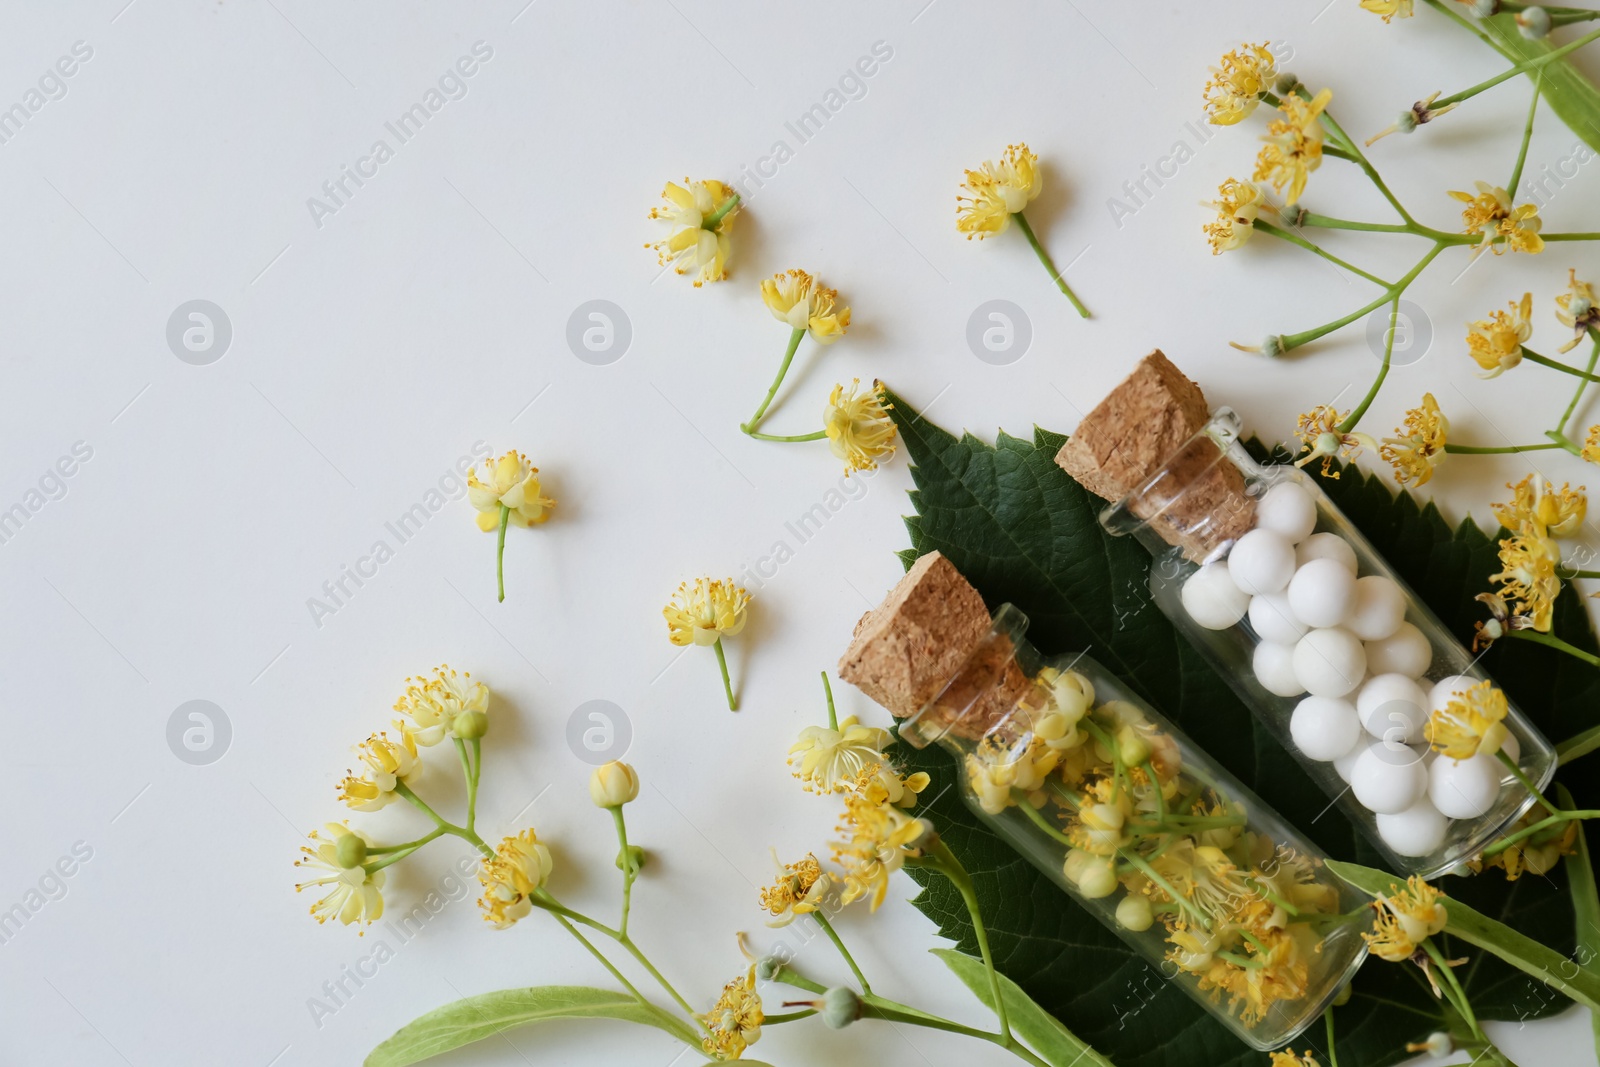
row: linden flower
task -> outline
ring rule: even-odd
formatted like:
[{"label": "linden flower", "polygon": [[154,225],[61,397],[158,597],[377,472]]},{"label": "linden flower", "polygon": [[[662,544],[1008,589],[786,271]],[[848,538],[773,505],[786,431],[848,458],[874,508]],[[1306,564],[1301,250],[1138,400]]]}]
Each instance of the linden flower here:
[{"label": "linden flower", "polygon": [[1270,88],[1277,73],[1274,59],[1267,47],[1269,41],[1258,45],[1244,44],[1240,49],[1223,54],[1218,67],[1211,68],[1213,77],[1204,85],[1205,105],[1210,123],[1216,125],[1234,125],[1247,117],[1259,106],[1261,94]]},{"label": "linden flower", "polygon": [[1487,680],[1454,693],[1446,707],[1433,712],[1425,728],[1425,736],[1435,750],[1452,759],[1462,761],[1479,754],[1492,755],[1501,749],[1509,733],[1503,722],[1508,712],[1506,696]]},{"label": "linden flower", "polygon": [[546,882],[553,867],[553,861],[548,847],[539,841],[534,828],[528,828],[518,835],[504,838],[497,848],[493,858],[486,858],[480,863],[479,878],[485,892],[478,902],[485,913],[485,919],[499,929],[509,928],[532,910],[531,898]]},{"label": "linden flower", "polygon": [[1042,190],[1042,175],[1037,165],[1037,157],[1024,142],[1008,146],[1001,162],[985,161],[978,170],[967,170],[961,189],[965,195],[958,194],[958,229],[970,240],[975,236],[980,239],[1003,232],[1009,225],[1012,215],[1022,211]]},{"label": "linden flower", "polygon": [[1486,379],[1491,379],[1519,364],[1522,359],[1522,345],[1531,337],[1532,325],[1529,319],[1532,309],[1532,293],[1526,293],[1520,302],[1509,304],[1510,311],[1497,310],[1487,319],[1470,322],[1467,343],[1469,354],[1482,370],[1476,376]]},{"label": "linden flower", "polygon": [[[471,681],[470,672],[458,674],[446,664],[436,668],[434,678],[412,677],[405,693],[397,700],[393,710],[409,718],[414,727],[409,734],[420,746],[432,746],[447,736],[463,736],[458,730],[458,720],[468,712],[487,714],[490,691],[484,683]],[[475,727],[462,720],[459,727],[471,734]]]},{"label": "linden flower", "polygon": [[1404,428],[1397,428],[1396,433],[1405,433],[1403,437],[1385,438],[1379,449],[1380,456],[1394,467],[1396,481],[1402,485],[1422,486],[1431,479],[1434,467],[1444,458],[1449,423],[1431,393],[1424,393],[1420,407],[1406,411]]},{"label": "linden flower", "polygon": [[840,722],[837,728],[815,725],[805,727],[789,750],[788,762],[805,789],[811,792],[828,793],[849,789],[864,769],[883,765],[883,750],[892,742],[892,735],[885,729],[860,725],[856,716],[848,716]]},{"label": "linden flower", "polygon": [[[1291,1048],[1271,1053],[1269,1067],[1321,1067],[1310,1049],[1302,1055],[1297,1056]],[[1385,0],[1363,0],[1362,6],[1374,11],[1377,9],[1368,5],[1383,3]],[[1407,10],[1403,17],[1410,17],[1410,0],[1398,0],[1399,3],[1403,3]],[[1389,20],[1386,15],[1385,22]]]},{"label": "linden flower", "polygon": [[762,299],[774,316],[795,331],[809,331],[813,339],[820,344],[830,344],[844,335],[851,321],[851,313],[848,307],[835,307],[837,291],[817,285],[813,276],[802,270],[792,269],[761,282]]},{"label": "linden flower", "polygon": [[1584,445],[1580,452],[1581,458],[1590,462],[1600,464],[1600,423],[1589,428]]},{"label": "linden flower", "polygon": [[859,379],[854,379],[848,390],[841,384],[835,384],[824,411],[825,431],[832,453],[845,463],[846,475],[863,470],[876,470],[878,460],[893,456],[896,427],[888,413],[892,406],[887,401],[882,383],[875,380],[870,390],[858,395]]},{"label": "linden flower", "polygon": [[1595,294],[1590,283],[1576,279],[1575,272],[1569,268],[1569,290],[1555,298],[1558,307],[1557,316],[1558,320],[1575,331],[1573,338],[1558,350],[1562,352],[1568,352],[1579,343],[1590,329],[1600,326],[1600,307],[1596,307]]},{"label": "linden flower", "polygon": [[747,607],[752,597],[746,590],[735,585],[732,578],[724,580],[698,578],[692,587],[682,582],[672,601],[663,610],[669,629],[669,638],[672,644],[679,646],[697,645],[710,646],[718,644],[723,636],[734,636],[741,632],[747,621]]},{"label": "linden flower", "polygon": [[821,866],[814,854],[808,854],[797,863],[785,865],[778,861],[775,851],[773,857],[778,869],[778,878],[772,886],[762,889],[760,893],[760,906],[774,917],[766,925],[776,928],[786,926],[799,916],[817,910],[822,904],[832,884],[831,877]]},{"label": "linden flower", "polygon": [[756,1043],[759,1039],[764,1016],[761,999],[755,988],[755,970],[753,965],[744,977],[735,979],[727,984],[718,1000],[709,1011],[700,1017],[709,1032],[701,1041],[706,1054],[718,1060],[738,1060],[749,1045]]},{"label": "linden flower", "polygon": [[1492,505],[1495,516],[1507,529],[1520,531],[1529,529],[1555,537],[1569,536],[1577,531],[1585,519],[1587,502],[1581,486],[1576,492],[1566,482],[1558,492],[1540,475],[1529,475],[1514,485],[1508,483],[1507,488],[1513,489],[1513,498],[1509,503]]},{"label": "linden flower", "polygon": [[[1360,6],[1365,10],[1381,15],[1386,24],[1395,18],[1409,18],[1413,16],[1414,0],[1361,0]],[[1280,1067],[1275,1061],[1272,1067]]]},{"label": "linden flower", "polygon": [[846,810],[837,830],[848,838],[832,845],[833,858],[844,870],[842,903],[847,904],[862,898],[869,899],[870,910],[875,912],[886,896],[890,875],[902,867],[906,858],[920,856],[924,846],[933,836],[933,826],[926,820],[912,817],[893,805],[879,803],[859,794],[850,794],[845,797]]},{"label": "linden flower", "polygon": [[401,735],[398,741],[389,739],[386,732],[372,735],[357,748],[358,757],[367,767],[366,773],[359,778],[350,773],[339,785],[339,798],[355,810],[376,812],[395,799],[400,784],[410,784],[420,777],[422,765],[417,752],[417,740],[407,724],[396,722]]},{"label": "linden flower", "polygon": [[1296,433],[1307,451],[1294,464],[1302,467],[1320,458],[1322,476],[1337,479],[1341,473],[1332,469],[1333,460],[1339,456],[1348,461],[1353,460],[1362,447],[1378,452],[1380,446],[1370,435],[1358,432],[1340,432],[1339,427],[1345,418],[1331,405],[1319,405],[1298,417]]},{"label": "linden flower", "polygon": [[1207,204],[1219,212],[1216,221],[1203,225],[1214,255],[1235,249],[1246,243],[1253,233],[1254,224],[1265,204],[1264,195],[1258,185],[1229,177],[1218,187],[1219,198]]},{"label": "linden flower", "polygon": [[1447,922],[1446,908],[1441,899],[1443,895],[1418,876],[1412,876],[1405,887],[1387,897],[1381,897],[1373,903],[1377,916],[1373,933],[1362,933],[1374,954],[1390,962],[1404,962],[1417,951],[1420,942],[1444,929]]},{"label": "linden flower", "polygon": [[1542,226],[1537,204],[1529,203],[1513,208],[1510,195],[1504,188],[1492,186],[1482,181],[1476,181],[1476,194],[1462,191],[1449,191],[1448,195],[1468,205],[1462,212],[1463,233],[1482,235],[1476,249],[1479,255],[1486,247],[1498,255],[1508,248],[1514,252],[1537,253],[1543,250],[1544,242],[1539,233]]},{"label": "linden flower", "polygon": [[[1541,875],[1546,874],[1560,862],[1563,856],[1576,852],[1579,819],[1566,822],[1564,831],[1551,840],[1540,840],[1536,837],[1526,837],[1498,852],[1488,860],[1474,860],[1470,865],[1476,871],[1498,866],[1504,869],[1508,881],[1516,881],[1525,872]],[[1522,816],[1514,826],[1508,829],[1508,834],[1526,829],[1547,816],[1544,810],[1536,807]]]},{"label": "linden flower", "polygon": [[873,803],[890,804],[909,809],[915,806],[919,795],[932,780],[925,772],[917,772],[903,777],[886,764],[863,767],[850,788]]},{"label": "linden flower", "polygon": [[1519,615],[1526,615],[1532,630],[1547,633],[1551,630],[1554,602],[1560,591],[1560,581],[1556,568],[1560,558],[1559,550],[1553,541],[1530,529],[1519,535],[1499,541],[1499,556],[1503,571],[1490,576],[1490,580],[1502,583],[1501,596],[1516,601],[1514,610]]},{"label": "linden flower", "polygon": [[542,496],[538,468],[531,466],[525,455],[512,450],[492,463],[485,462],[487,482],[479,480],[476,468],[468,472],[468,498],[479,513],[476,520],[479,528],[487,532],[494,531],[505,521],[519,526],[530,527],[544,522],[556,501]]},{"label": "linden flower", "polygon": [[731,249],[729,235],[740,206],[740,198],[730,187],[717,180],[693,181],[685,177],[683,187],[669,181],[662,194],[665,204],[652,209],[649,218],[665,221],[670,231],[668,237],[647,247],[655,249],[661,266],[671,264],[676,275],[692,274],[694,287],[700,287],[704,282],[724,280]]},{"label": "linden flower", "polygon": [[1293,205],[1299,200],[1310,173],[1319,168],[1323,149],[1323,133],[1320,118],[1332,96],[1331,90],[1324,89],[1308,102],[1297,95],[1290,95],[1278,106],[1284,117],[1270,123],[1253,177],[1257,181],[1267,180],[1285,199],[1286,204]]},{"label": "linden flower", "polygon": [[382,916],[384,907],[381,891],[385,877],[382,870],[370,873],[363,868],[367,849],[372,843],[368,836],[343,824],[330,822],[320,831],[314,830],[308,836],[313,845],[301,847],[302,858],[295,861],[295,865],[318,869],[326,874],[296,885],[297,892],[310,887],[329,886],[328,892],[310,908],[310,913],[320,924],[335,918],[344,925],[360,922],[372,923]]}]

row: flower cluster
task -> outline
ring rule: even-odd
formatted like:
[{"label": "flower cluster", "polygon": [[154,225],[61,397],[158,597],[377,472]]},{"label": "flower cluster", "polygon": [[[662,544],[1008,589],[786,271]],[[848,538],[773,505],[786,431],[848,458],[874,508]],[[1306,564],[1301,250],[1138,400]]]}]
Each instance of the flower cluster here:
[{"label": "flower cluster", "polygon": [[1332,97],[1332,91],[1325,88],[1309,99],[1294,93],[1287,94],[1279,106],[1282,117],[1271,122],[1253,174],[1254,181],[1268,181],[1284,198],[1287,205],[1294,205],[1300,199],[1310,174],[1321,166],[1324,140],[1321,117]]},{"label": "flower cluster", "polygon": [[1481,237],[1476,247],[1478,254],[1487,249],[1498,255],[1506,250],[1534,254],[1543,251],[1545,243],[1540,234],[1542,224],[1536,204],[1530,203],[1514,207],[1508,190],[1478,180],[1474,192],[1451,190],[1448,195],[1468,206],[1462,211],[1463,233]]},{"label": "flower cluster", "polygon": [[1262,94],[1270,89],[1277,74],[1274,58],[1268,49],[1269,41],[1258,44],[1244,44],[1239,49],[1223,54],[1217,67],[1211,68],[1212,76],[1204,86],[1205,107],[1210,123],[1217,125],[1234,125],[1248,117],[1260,103]]},{"label": "flower cluster", "polygon": [[1586,515],[1587,501],[1582,489],[1574,490],[1567,483],[1557,490],[1536,473],[1509,487],[1513,492],[1512,501],[1494,506],[1495,516],[1511,534],[1498,542],[1501,571],[1489,577],[1501,588],[1478,598],[1488,604],[1492,617],[1489,623],[1479,623],[1475,645],[1482,648],[1510,630],[1529,629],[1543,633],[1551,632],[1555,602],[1561,590],[1561,547],[1556,539],[1577,533]]}]

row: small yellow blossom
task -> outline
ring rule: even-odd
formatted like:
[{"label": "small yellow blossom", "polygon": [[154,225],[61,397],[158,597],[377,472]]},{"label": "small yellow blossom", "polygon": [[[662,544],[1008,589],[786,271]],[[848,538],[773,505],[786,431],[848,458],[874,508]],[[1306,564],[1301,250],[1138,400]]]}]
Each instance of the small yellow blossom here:
[{"label": "small yellow blossom", "polygon": [[1269,41],[1258,45],[1245,43],[1240,49],[1223,54],[1218,67],[1212,68],[1212,78],[1204,85],[1205,105],[1210,123],[1216,125],[1233,125],[1248,117],[1260,103],[1260,94],[1271,88],[1276,72],[1275,61],[1267,46]]},{"label": "small yellow blossom", "polygon": [[355,810],[376,811],[396,799],[399,783],[411,784],[421,775],[422,765],[417,752],[417,741],[408,724],[395,722],[400,734],[399,740],[391,740],[385,732],[373,734],[357,748],[358,757],[368,768],[360,778],[351,773],[339,784],[339,798]]},{"label": "small yellow blossom", "polygon": [[534,828],[528,828],[518,835],[504,838],[496,850],[495,857],[481,860],[479,876],[484,892],[478,903],[485,913],[485,919],[500,929],[509,928],[532,910],[531,897],[544,885],[553,867],[553,860],[548,847],[539,841]]},{"label": "small yellow blossom", "polygon": [[1600,464],[1600,423],[1589,428],[1585,442],[1580,452],[1581,458],[1589,462]]},{"label": "small yellow blossom", "polygon": [[[1543,876],[1554,868],[1564,856],[1574,854],[1581,820],[1570,820],[1557,827],[1521,840],[1501,850],[1487,860],[1476,860],[1471,863],[1472,868],[1479,872],[1490,867],[1502,867],[1508,881],[1516,881],[1525,872]],[[1548,816],[1544,809],[1535,807],[1521,817],[1515,825],[1507,830],[1507,834],[1525,830]]]},{"label": "small yellow blossom", "polygon": [[419,746],[432,746],[447,736],[457,736],[457,718],[470,712],[487,715],[490,690],[483,682],[472,682],[470,672],[457,673],[446,664],[436,668],[434,678],[415,677],[407,680],[410,684],[394,706],[394,711],[408,718],[414,728],[409,732]]},{"label": "small yellow blossom", "polygon": [[1527,616],[1532,629],[1546,634],[1550,631],[1553,618],[1553,605],[1560,591],[1560,580],[1556,570],[1561,556],[1559,549],[1553,540],[1532,528],[1499,542],[1499,557],[1503,570],[1491,576],[1489,580],[1502,583],[1501,596],[1516,601],[1514,610],[1519,615]]},{"label": "small yellow blossom", "polygon": [[809,331],[814,340],[821,344],[830,344],[844,335],[851,321],[851,313],[849,307],[836,307],[837,291],[817,285],[813,276],[802,270],[792,269],[761,282],[762,299],[773,315],[792,329]]},{"label": "small yellow blossom", "polygon": [[1296,94],[1289,94],[1278,107],[1284,117],[1271,122],[1252,178],[1257,181],[1268,181],[1285,199],[1286,204],[1293,205],[1299,200],[1310,173],[1319,168],[1323,149],[1323,133],[1321,116],[1332,96],[1331,90],[1324,89],[1308,102]]},{"label": "small yellow blossom", "polygon": [[822,905],[832,885],[832,878],[821,866],[814,854],[808,854],[797,863],[785,865],[778,862],[774,852],[774,861],[778,867],[778,876],[774,884],[760,891],[760,906],[774,917],[766,925],[773,927],[784,927],[799,916],[816,910]]},{"label": "small yellow blossom", "polygon": [[[1388,23],[1395,18],[1409,18],[1413,16],[1414,0],[1361,0],[1360,6],[1365,10],[1382,16],[1384,22]],[[1276,1063],[1272,1067],[1279,1067]]]},{"label": "small yellow blossom", "polygon": [[714,1006],[700,1018],[710,1032],[701,1041],[707,1055],[722,1061],[739,1059],[748,1046],[758,1042],[764,1017],[761,999],[756,990],[755,971],[753,965],[746,975],[728,983]]},{"label": "small yellow blossom", "polygon": [[303,855],[294,865],[312,868],[328,873],[296,885],[297,892],[312,887],[329,886],[328,892],[311,907],[310,913],[320,924],[335,918],[344,925],[360,922],[372,923],[382,916],[384,907],[381,891],[385,877],[383,871],[369,873],[363,866],[367,849],[372,843],[368,836],[343,824],[329,822],[320,831],[314,830],[308,835],[312,845],[300,847]]},{"label": "small yellow blossom", "polygon": [[1509,734],[1503,722],[1508,713],[1508,702],[1503,692],[1486,680],[1454,693],[1446,707],[1433,712],[1425,727],[1425,736],[1435,750],[1456,761],[1469,759],[1478,754],[1492,755],[1500,750]]},{"label": "small yellow blossom", "polygon": [[1265,204],[1264,195],[1258,185],[1229,177],[1218,188],[1218,199],[1207,204],[1217,210],[1217,220],[1203,226],[1214,255],[1241,247],[1253,234],[1254,224]]},{"label": "small yellow blossom", "polygon": [[737,195],[730,186],[716,180],[692,181],[686,177],[683,187],[669,181],[662,194],[665,204],[652,209],[649,218],[665,221],[669,228],[669,236],[647,247],[655,249],[661,266],[671,264],[678,275],[692,274],[694,287],[727,278],[726,266],[731,254],[730,232],[740,207]]},{"label": "small yellow blossom", "polygon": [[1331,405],[1319,405],[1298,417],[1296,433],[1307,451],[1294,464],[1302,467],[1316,460],[1321,459],[1321,475],[1337,480],[1341,474],[1331,467],[1336,457],[1347,461],[1353,460],[1363,447],[1377,452],[1380,446],[1370,435],[1359,432],[1342,432],[1338,429],[1345,417]]},{"label": "small yellow blossom", "polygon": [[1477,376],[1488,380],[1518,365],[1522,359],[1522,346],[1531,335],[1532,294],[1526,292],[1520,303],[1513,302],[1509,306],[1511,311],[1497,310],[1487,319],[1470,322],[1467,343],[1469,354],[1481,369]]},{"label": "small yellow blossom", "polygon": [[842,903],[847,904],[862,898],[868,899],[871,911],[876,911],[886,897],[890,875],[901,868],[907,858],[922,855],[922,849],[933,834],[932,826],[926,820],[910,816],[894,805],[878,802],[858,792],[845,796],[845,812],[837,830],[847,838],[832,845],[833,859],[844,869]]},{"label": "small yellow blossom", "polygon": [[841,792],[851,788],[863,769],[883,764],[883,752],[893,739],[886,729],[861,725],[855,716],[848,716],[840,722],[837,728],[815,725],[805,727],[789,750],[788,762],[806,790],[822,793]]},{"label": "small yellow blossom", "polygon": [[509,524],[529,527],[544,522],[556,501],[542,496],[538,468],[531,466],[526,456],[512,450],[485,467],[487,481],[479,480],[476,468],[468,473],[468,498],[478,513],[476,522],[485,532],[497,530],[501,520],[501,508],[507,508]]},{"label": "small yellow blossom", "polygon": [[1558,306],[1557,317],[1560,322],[1574,330],[1574,337],[1558,350],[1564,352],[1570,351],[1582,340],[1589,330],[1600,326],[1600,307],[1596,306],[1595,292],[1589,282],[1577,280],[1574,270],[1569,269],[1569,290],[1555,298]]},{"label": "small yellow blossom", "polygon": [[1586,516],[1586,497],[1581,486],[1575,491],[1565,482],[1559,492],[1540,475],[1531,474],[1514,485],[1506,484],[1513,492],[1513,499],[1509,503],[1492,505],[1496,517],[1508,530],[1523,531],[1531,528],[1545,535],[1556,537],[1572,536],[1578,530]]},{"label": "small yellow blossom", "polygon": [[[1311,1050],[1307,1050],[1303,1055],[1297,1056],[1291,1048],[1270,1053],[1270,1062],[1269,1067],[1321,1067]],[[1364,7],[1376,2],[1384,2],[1384,0],[1363,0]],[[1406,4],[1409,9],[1409,0],[1400,0]]]},{"label": "small yellow blossom", "polygon": [[683,582],[670,602],[663,610],[672,644],[679,646],[697,645],[708,646],[716,645],[723,636],[736,636],[745,626],[750,594],[731,579],[698,578],[692,587]]},{"label": "small yellow blossom", "polygon": [[875,803],[886,803],[909,809],[916,805],[920,793],[927,787],[931,780],[930,776],[922,771],[903,776],[885,763],[872,766],[862,767],[850,789]]},{"label": "small yellow blossom", "polygon": [[1038,196],[1042,186],[1042,174],[1037,164],[1037,157],[1024,142],[1008,146],[1001,162],[985,161],[977,171],[967,169],[958,202],[958,229],[970,240],[975,236],[980,239],[1003,232],[1010,223],[1012,214],[1022,211],[1026,205]]},{"label": "small yellow blossom", "polygon": [[1406,411],[1404,428],[1397,428],[1396,433],[1404,433],[1402,437],[1385,438],[1379,449],[1380,456],[1394,467],[1396,481],[1403,485],[1422,486],[1430,480],[1434,469],[1444,456],[1449,424],[1431,393],[1424,393],[1420,407]]},{"label": "small yellow blossom", "polygon": [[841,384],[836,384],[829,397],[824,414],[825,431],[833,454],[844,462],[847,475],[856,471],[876,469],[878,461],[894,455],[896,427],[888,412],[892,406],[887,402],[882,383],[875,380],[870,391],[858,394],[859,379],[854,379],[848,390]]},{"label": "small yellow blossom", "polygon": [[1482,235],[1476,252],[1489,249],[1498,255],[1507,249],[1532,254],[1543,251],[1544,242],[1539,232],[1542,226],[1537,204],[1530,203],[1513,208],[1511,196],[1504,188],[1492,186],[1482,181],[1476,181],[1474,193],[1452,190],[1448,195],[1468,205],[1462,212],[1463,233]]},{"label": "small yellow blossom", "polygon": [[1390,962],[1402,962],[1414,955],[1422,941],[1444,929],[1448,918],[1442,894],[1418,876],[1412,876],[1404,888],[1391,886],[1396,892],[1372,903],[1377,915],[1372,933],[1362,933],[1374,954]]}]

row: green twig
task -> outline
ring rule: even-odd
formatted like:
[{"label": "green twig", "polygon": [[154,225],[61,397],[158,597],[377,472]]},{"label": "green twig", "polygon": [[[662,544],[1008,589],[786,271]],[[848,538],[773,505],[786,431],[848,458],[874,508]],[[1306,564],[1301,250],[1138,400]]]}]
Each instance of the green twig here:
[{"label": "green twig", "polygon": [[1091,314],[1068,285],[1055,267],[1048,253],[1040,243],[1022,211],[1017,211],[1013,216],[1038,258],[1045,267],[1060,290],[1071,302],[1082,318],[1088,319]]},{"label": "green twig", "polygon": [[744,432],[752,435],[759,424],[785,378],[800,343],[806,332],[805,328],[792,329],[791,335],[786,351],[776,375],[754,415],[739,427]]},{"label": "green twig", "polygon": [[738,711],[738,704],[732,686],[721,638],[718,637],[713,646],[715,651],[726,695],[729,711]]}]

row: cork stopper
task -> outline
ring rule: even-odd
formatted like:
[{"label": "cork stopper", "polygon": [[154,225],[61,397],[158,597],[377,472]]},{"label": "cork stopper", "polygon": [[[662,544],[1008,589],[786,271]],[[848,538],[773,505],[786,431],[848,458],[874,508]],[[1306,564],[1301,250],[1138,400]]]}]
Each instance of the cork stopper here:
[{"label": "cork stopper", "polygon": [[[950,734],[974,739],[1009,712],[1030,683],[1014,658],[1014,646],[1008,633],[997,633],[981,596],[940,552],[934,551],[920,557],[877,607],[867,612],[858,622],[851,643],[836,667],[840,678],[853,684],[899,719],[915,715],[960,677],[974,690],[963,702],[958,722],[948,724]],[[976,653],[982,664],[970,664]]]},{"label": "cork stopper", "polygon": [[1200,562],[1254,526],[1254,499],[1247,495],[1243,474],[1225,458],[1220,446],[1203,432],[1211,421],[1211,409],[1198,385],[1186,377],[1158,348],[1142,359],[1131,374],[1081,421],[1076,431],[1056,455],[1056,463],[1088,490],[1109,501],[1121,501],[1167,543],[1179,547],[1188,559]]}]

